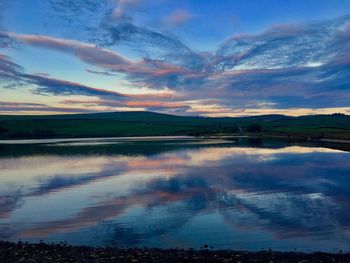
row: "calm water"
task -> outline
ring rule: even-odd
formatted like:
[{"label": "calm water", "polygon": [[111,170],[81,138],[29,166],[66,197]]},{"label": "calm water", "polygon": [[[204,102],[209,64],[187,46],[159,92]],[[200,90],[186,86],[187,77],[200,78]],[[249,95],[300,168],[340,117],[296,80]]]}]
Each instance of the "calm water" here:
[{"label": "calm water", "polygon": [[251,141],[242,139],[238,141],[178,139],[167,138],[160,141],[143,139],[136,141],[129,139],[109,139],[99,140],[27,141],[25,145],[15,141],[7,144],[0,144],[0,239],[15,241],[66,241],[72,244],[164,247],[198,248],[207,243],[217,249],[222,248],[258,250],[262,248],[311,251],[315,250],[334,251],[339,250],[350,251],[350,153],[342,151],[312,146],[297,146],[271,142]]}]

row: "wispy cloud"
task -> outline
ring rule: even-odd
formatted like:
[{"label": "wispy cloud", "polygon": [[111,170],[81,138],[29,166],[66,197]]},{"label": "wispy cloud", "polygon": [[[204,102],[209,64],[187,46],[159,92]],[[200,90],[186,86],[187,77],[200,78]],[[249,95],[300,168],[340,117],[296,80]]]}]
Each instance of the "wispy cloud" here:
[{"label": "wispy cloud", "polygon": [[55,107],[40,103],[15,102],[5,101],[0,101],[0,111],[3,112],[26,112],[45,113],[49,112],[70,113],[78,113],[89,112],[93,112],[93,110],[88,109],[84,108],[60,107]]},{"label": "wispy cloud", "polygon": [[97,71],[99,70],[86,69],[86,72],[93,74],[108,76],[116,76],[117,74],[106,71]]},{"label": "wispy cloud", "polygon": [[48,106],[45,104],[39,103],[35,103],[19,102],[14,102],[0,101],[0,106],[3,107],[21,106],[30,106],[37,107]]},{"label": "wispy cloud", "polygon": [[18,72],[22,70],[22,67],[19,65],[13,62],[9,57],[5,55],[0,53],[0,78],[7,79],[11,79],[15,78],[18,73]]},{"label": "wispy cloud", "polygon": [[146,100],[140,101],[135,100],[125,101],[98,100],[66,100],[61,103],[69,105],[75,105],[80,104],[78,105],[93,106],[116,107],[139,108],[143,108],[149,110],[173,109],[188,109],[191,107],[182,102],[157,101]]}]

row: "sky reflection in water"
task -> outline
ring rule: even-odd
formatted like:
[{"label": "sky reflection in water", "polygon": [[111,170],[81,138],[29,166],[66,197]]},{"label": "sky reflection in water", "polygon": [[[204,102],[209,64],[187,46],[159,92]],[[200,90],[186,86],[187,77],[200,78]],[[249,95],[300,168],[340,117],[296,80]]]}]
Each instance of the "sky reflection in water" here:
[{"label": "sky reflection in water", "polygon": [[21,145],[0,145],[0,239],[10,240],[49,241],[66,241],[74,244],[198,248],[205,244],[220,248],[246,249],[253,250],[264,248],[283,250],[350,250],[350,153],[326,148],[283,145],[275,146],[263,144],[256,147],[242,143],[212,141],[207,143],[191,141],[148,142],[89,143],[84,146],[81,141],[77,144]]}]

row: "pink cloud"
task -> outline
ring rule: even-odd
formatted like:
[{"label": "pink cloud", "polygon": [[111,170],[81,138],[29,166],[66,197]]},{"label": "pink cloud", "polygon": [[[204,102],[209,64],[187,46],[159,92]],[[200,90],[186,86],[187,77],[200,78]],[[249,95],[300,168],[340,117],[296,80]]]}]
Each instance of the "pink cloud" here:
[{"label": "pink cloud", "polygon": [[189,106],[182,102],[178,102],[158,101],[121,101],[101,100],[65,100],[61,103],[71,105],[79,104],[93,106],[97,106],[118,107],[143,108],[185,108],[189,107]]},{"label": "pink cloud", "polygon": [[178,9],[180,10],[176,10],[168,16],[165,19],[166,24],[170,25],[171,26],[177,26],[182,25],[189,21],[189,20],[193,18],[193,16],[189,11],[182,9]]},{"label": "pink cloud", "polygon": [[131,63],[128,59],[110,50],[105,49],[97,47],[94,45],[83,43],[73,40],[55,38],[47,36],[39,35],[25,35],[21,34],[9,33],[9,36],[14,39],[25,43],[29,45],[34,46],[57,50],[62,52],[75,54],[77,56],[82,60],[87,63],[99,65],[105,65],[110,67],[114,66],[125,66]]},{"label": "pink cloud", "polygon": [[113,51],[95,46],[90,44],[79,42],[74,40],[62,39],[40,35],[27,35],[12,33],[8,33],[8,36],[12,38],[28,45],[50,49],[56,50],[62,52],[72,54],[78,57],[83,62],[106,69],[111,71],[130,74],[140,74],[151,77],[157,77],[176,74],[193,75],[194,72],[165,62],[144,60],[138,61],[132,61]]}]

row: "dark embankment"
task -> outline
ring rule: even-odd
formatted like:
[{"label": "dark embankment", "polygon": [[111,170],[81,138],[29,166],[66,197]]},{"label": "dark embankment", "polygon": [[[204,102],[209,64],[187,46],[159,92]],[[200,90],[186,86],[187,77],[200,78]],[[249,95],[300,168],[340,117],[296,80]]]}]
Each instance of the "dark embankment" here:
[{"label": "dark embankment", "polygon": [[102,262],[164,262],[168,263],[175,262],[214,262],[221,262],[225,263],[232,262],[250,262],[310,262],[350,262],[350,253],[345,254],[340,252],[336,254],[320,252],[309,254],[294,252],[280,252],[268,251],[252,252],[221,250],[208,250],[210,249],[196,250],[168,249],[164,250],[160,249],[140,249],[136,248],[130,249],[104,248],[96,248],[81,246],[71,246],[64,244],[58,244],[50,245],[42,243],[36,244],[0,242],[0,262],[4,263],[23,262],[29,262],[33,263],[38,262]]},{"label": "dark embankment", "polygon": [[110,113],[35,116],[21,115],[0,115],[0,139],[56,138],[99,137],[134,136],[152,136],[185,135],[201,136],[206,135],[249,135],[285,137],[289,140],[322,139],[350,140],[350,116],[341,114],[325,115],[318,115],[295,117],[280,115],[270,115],[234,118],[213,118],[178,116],[148,112],[116,112]]}]

